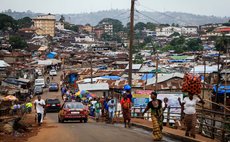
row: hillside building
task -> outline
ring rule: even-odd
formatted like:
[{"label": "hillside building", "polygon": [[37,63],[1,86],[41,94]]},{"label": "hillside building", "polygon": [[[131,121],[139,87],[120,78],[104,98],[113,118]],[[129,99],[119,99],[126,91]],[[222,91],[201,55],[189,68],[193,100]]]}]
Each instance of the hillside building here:
[{"label": "hillside building", "polygon": [[34,18],[33,17],[34,26],[36,29],[36,33],[39,35],[49,35],[53,37],[55,34],[55,15],[49,14],[47,15],[41,15]]}]

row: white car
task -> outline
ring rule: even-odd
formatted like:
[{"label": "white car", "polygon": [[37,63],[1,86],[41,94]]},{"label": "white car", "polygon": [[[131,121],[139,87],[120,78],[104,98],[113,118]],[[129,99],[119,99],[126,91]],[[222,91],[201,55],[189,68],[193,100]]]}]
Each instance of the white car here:
[{"label": "white car", "polygon": [[45,82],[44,78],[39,78],[35,80],[35,84],[33,85],[38,86],[42,86],[44,89],[46,85],[45,86]]},{"label": "white car", "polygon": [[50,69],[49,75],[52,76],[56,76],[57,74],[56,70],[52,69],[51,71]]}]

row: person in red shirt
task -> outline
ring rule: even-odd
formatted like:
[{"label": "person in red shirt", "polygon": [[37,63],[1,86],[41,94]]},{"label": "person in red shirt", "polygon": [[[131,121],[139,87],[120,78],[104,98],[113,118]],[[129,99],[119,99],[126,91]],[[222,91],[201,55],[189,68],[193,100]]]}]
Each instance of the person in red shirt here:
[{"label": "person in red shirt", "polygon": [[124,96],[121,101],[120,104],[121,102],[121,106],[123,115],[125,128],[127,127],[127,120],[128,122],[128,127],[130,128],[131,113],[130,108],[131,110],[131,102],[129,98],[128,99],[127,94],[124,94]]}]

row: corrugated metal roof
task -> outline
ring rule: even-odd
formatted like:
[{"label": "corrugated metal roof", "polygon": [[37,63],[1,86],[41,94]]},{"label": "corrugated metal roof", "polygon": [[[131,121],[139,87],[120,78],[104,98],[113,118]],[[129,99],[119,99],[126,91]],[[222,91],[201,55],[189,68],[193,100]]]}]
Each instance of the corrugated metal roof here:
[{"label": "corrugated metal roof", "polygon": [[[158,83],[160,83],[175,77],[183,78],[184,76],[184,74],[182,73],[172,73],[170,74],[158,74]],[[149,79],[147,80],[147,84],[145,85],[148,85],[155,84],[156,80],[155,76],[154,78]]]},{"label": "corrugated metal roof", "polygon": [[[204,65],[199,65],[197,66],[196,66],[189,72],[194,73],[192,72],[197,73],[204,73]],[[218,65],[214,65],[212,66],[206,66],[206,73],[211,73],[219,71],[218,70]]]},{"label": "corrugated metal roof", "polygon": [[[139,70],[141,68],[142,64],[133,64],[132,67],[132,69]],[[129,69],[129,65],[127,65],[126,69]]]},{"label": "corrugated metal roof", "polygon": [[80,90],[95,91],[96,91],[99,90],[97,91],[104,90],[109,90],[109,84],[107,83],[99,83],[95,84],[78,84],[79,91]]},{"label": "corrugated metal roof", "polygon": [[5,67],[9,67],[10,65],[3,60],[0,60],[0,67],[5,68]]}]

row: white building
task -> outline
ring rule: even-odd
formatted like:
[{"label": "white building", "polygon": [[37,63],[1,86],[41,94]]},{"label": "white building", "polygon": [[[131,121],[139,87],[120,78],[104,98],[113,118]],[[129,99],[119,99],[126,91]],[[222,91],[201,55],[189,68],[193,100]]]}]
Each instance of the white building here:
[{"label": "white building", "polygon": [[94,38],[92,36],[88,35],[80,35],[76,37],[75,36],[75,41],[78,42],[94,42]]},{"label": "white building", "polygon": [[198,27],[194,26],[186,26],[182,27],[182,34],[185,35],[197,35],[198,33]]},{"label": "white building", "polygon": [[169,27],[156,28],[156,36],[166,36],[167,37],[171,35],[176,32],[180,34],[182,33],[182,28],[178,27],[169,26]]},{"label": "white building", "polygon": [[55,29],[56,28],[59,30],[64,30],[64,23],[59,21],[56,21],[55,25]]},{"label": "white building", "polygon": [[156,33],[157,32],[153,31],[147,29],[144,29],[142,32],[144,37],[148,37],[151,36],[152,37],[156,37]]},{"label": "white building", "polygon": [[104,22],[102,23],[104,31],[104,32],[110,35],[114,34],[113,33],[113,25],[109,23]]}]

